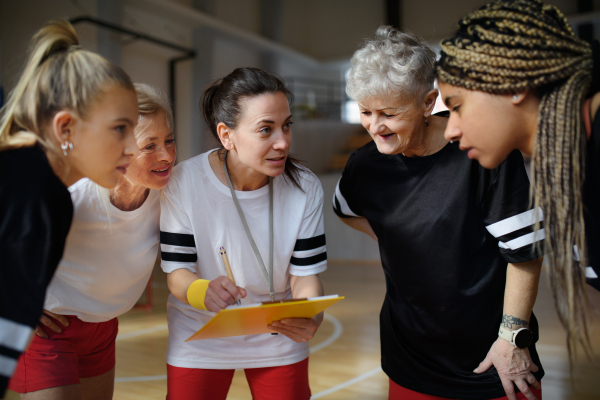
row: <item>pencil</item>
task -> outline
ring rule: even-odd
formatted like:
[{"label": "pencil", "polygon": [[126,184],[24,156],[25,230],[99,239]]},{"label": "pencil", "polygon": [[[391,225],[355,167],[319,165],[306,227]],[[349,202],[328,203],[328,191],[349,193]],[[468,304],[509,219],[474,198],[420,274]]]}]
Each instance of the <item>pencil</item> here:
[{"label": "pencil", "polygon": [[225,248],[221,246],[220,248],[220,252],[223,263],[225,267],[228,278],[237,286],[232,272]]},{"label": "pencil", "polygon": [[[220,246],[220,252],[223,263],[225,267],[228,278],[233,282],[233,284],[237,286],[233,275],[227,255],[226,251],[225,251],[224,247]],[[241,301],[240,300],[236,300],[237,305],[241,305]]]}]

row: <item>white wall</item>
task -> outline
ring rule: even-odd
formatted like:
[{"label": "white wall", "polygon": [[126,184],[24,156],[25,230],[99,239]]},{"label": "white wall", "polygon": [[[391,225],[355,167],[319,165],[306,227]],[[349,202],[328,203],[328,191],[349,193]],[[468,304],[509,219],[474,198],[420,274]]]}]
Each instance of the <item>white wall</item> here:
[{"label": "white wall", "polygon": [[333,60],[349,58],[363,39],[372,35],[380,24],[385,23],[384,1],[346,0],[307,0],[303,1],[293,0],[285,0],[283,10],[283,23],[282,43],[298,49],[303,52],[321,60]]},{"label": "white wall", "polygon": [[[43,0],[21,0],[17,1],[0,1],[0,49],[1,53],[0,60],[0,81],[6,92],[15,85],[21,70],[25,62],[26,49],[32,36],[49,20],[58,20],[78,16],[88,12],[94,15],[96,8],[96,0],[80,0],[78,5],[69,1],[51,2]],[[92,51],[96,51],[96,29],[84,26],[77,27],[80,41],[83,47]]]},{"label": "white wall", "polygon": [[[460,2],[452,1],[428,0],[420,0],[418,1],[403,1],[402,4],[403,9],[402,18],[403,29],[409,30],[428,41],[437,43],[442,39],[451,36],[454,32],[460,19],[469,13],[490,2],[486,0],[460,0]],[[573,0],[544,0],[548,4],[552,4],[558,7],[561,11],[567,15],[576,13],[577,7],[577,2]]]},{"label": "white wall", "polygon": [[[180,162],[196,154],[201,150],[212,147],[210,140],[198,140],[199,135],[206,135],[199,114],[198,70],[193,68],[206,60],[202,82],[207,83],[240,66],[260,66],[265,49],[282,49],[277,72],[284,77],[306,77],[339,80],[348,60],[365,37],[371,37],[379,25],[385,21],[384,0],[283,0],[281,21],[282,31],[281,43],[274,46],[256,36],[260,31],[260,0],[216,0],[215,19],[234,29],[225,34],[215,33],[214,43],[199,51],[196,62],[186,61],[177,67],[177,92],[176,131]],[[23,64],[27,44],[33,34],[47,21],[83,15],[97,15],[98,0],[30,0],[2,1],[0,5],[0,82],[6,90],[12,88]],[[193,0],[124,0],[124,8],[122,24],[129,28],[187,47],[199,46],[194,41],[194,35],[202,25],[200,13],[191,7]],[[452,34],[459,19],[467,13],[484,4],[485,0],[463,0],[456,2],[445,0],[405,1],[403,5],[402,21],[405,27],[429,40],[437,41]],[[293,151],[316,170],[322,170],[329,156],[343,147],[346,136],[358,127],[319,121],[299,121],[295,127]],[[168,93],[168,60],[181,53],[121,36],[121,64],[134,81],[149,83]],[[330,200],[339,174],[320,175],[326,192],[325,215],[330,258],[357,259],[378,259],[377,245],[367,237],[344,226],[331,211]],[[81,24],[76,26],[83,47],[94,51],[97,47],[97,27]],[[549,0],[568,15],[575,12],[576,3],[571,0]]]}]

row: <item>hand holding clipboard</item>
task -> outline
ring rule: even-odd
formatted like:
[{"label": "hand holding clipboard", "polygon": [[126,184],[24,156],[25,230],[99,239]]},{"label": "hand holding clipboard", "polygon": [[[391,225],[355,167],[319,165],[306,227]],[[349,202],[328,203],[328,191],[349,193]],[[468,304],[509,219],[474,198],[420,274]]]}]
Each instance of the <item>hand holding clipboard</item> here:
[{"label": "hand holding clipboard", "polygon": [[[214,338],[267,333],[273,334],[279,332],[298,342],[304,342],[310,339],[318,327],[310,326],[315,323],[311,318],[318,314],[331,305],[344,298],[336,295],[316,297],[307,299],[294,299],[274,301],[247,305],[236,304],[225,308],[217,308],[218,313],[207,324],[185,341]],[[228,278],[222,277],[216,278],[233,284],[237,288],[225,249],[221,246],[220,253]]]},{"label": "hand holding clipboard", "polygon": [[310,318],[344,298],[336,295],[303,299],[285,301],[260,303],[240,306],[234,305],[223,309],[198,331],[185,341],[225,337],[269,333],[274,333],[268,326],[274,322],[287,318]]}]

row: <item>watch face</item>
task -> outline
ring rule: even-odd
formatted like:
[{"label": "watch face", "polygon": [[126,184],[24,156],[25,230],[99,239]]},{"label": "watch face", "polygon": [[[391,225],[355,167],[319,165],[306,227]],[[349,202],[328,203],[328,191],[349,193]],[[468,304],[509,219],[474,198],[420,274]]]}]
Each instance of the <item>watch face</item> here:
[{"label": "watch face", "polygon": [[521,329],[516,335],[514,339],[515,345],[519,348],[523,349],[529,347],[533,339],[533,335],[531,331],[527,329]]}]

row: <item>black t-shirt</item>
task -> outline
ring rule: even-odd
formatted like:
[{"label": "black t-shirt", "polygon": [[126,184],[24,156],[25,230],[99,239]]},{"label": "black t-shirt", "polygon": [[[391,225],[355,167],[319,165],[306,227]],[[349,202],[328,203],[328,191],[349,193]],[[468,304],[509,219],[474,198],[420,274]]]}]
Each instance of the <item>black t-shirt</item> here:
[{"label": "black t-shirt", "polygon": [[600,108],[599,108],[594,119],[591,136],[587,143],[587,152],[585,174],[582,192],[582,198],[584,209],[585,232],[587,249],[587,262],[586,275],[588,278],[588,283],[596,289],[600,291],[600,181]]},{"label": "black t-shirt", "polygon": [[4,393],[8,378],[12,375],[18,358],[25,349],[33,328],[37,325],[43,307],[46,289],[62,256],[65,242],[72,221],[73,209],[69,191],[53,172],[43,151],[36,146],[11,150],[0,151],[0,254],[0,333],[0,398]]},{"label": "black t-shirt", "polygon": [[[366,217],[378,238],[387,291],[380,317],[382,368],[394,382],[408,389],[435,396],[466,399],[488,399],[506,396],[495,367],[479,375],[472,372],[485,357],[496,339],[502,318],[507,263],[519,263],[539,257],[541,253],[536,245],[543,236],[532,232],[537,216],[529,205],[529,183],[521,154],[515,151],[496,169],[486,170],[460,150],[457,143],[447,145],[437,153],[423,157],[381,154],[372,141],[351,155],[334,195],[334,211],[342,218],[356,216]],[[533,343],[529,348],[533,361],[540,369],[535,375],[538,380],[545,375]],[[537,320],[532,313],[530,325],[536,343],[539,336]]]}]

